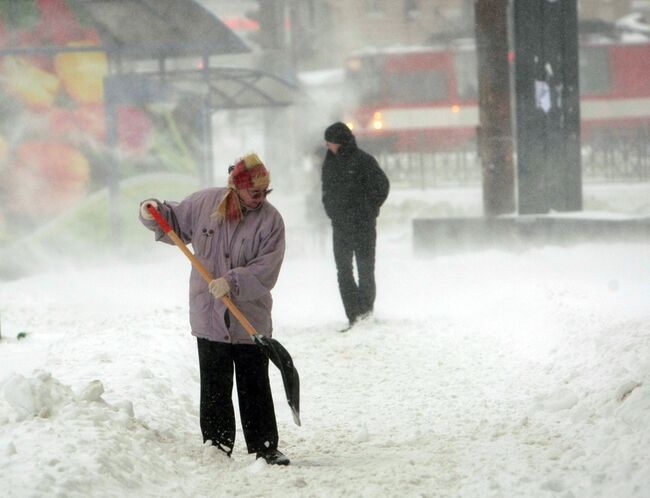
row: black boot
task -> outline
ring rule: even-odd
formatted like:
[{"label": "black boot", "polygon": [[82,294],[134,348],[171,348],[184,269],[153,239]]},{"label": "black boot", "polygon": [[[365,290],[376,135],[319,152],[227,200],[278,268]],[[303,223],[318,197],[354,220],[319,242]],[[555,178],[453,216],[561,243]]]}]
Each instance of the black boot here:
[{"label": "black boot", "polygon": [[259,452],[255,455],[257,459],[262,458],[270,465],[281,465],[286,466],[290,464],[290,460],[283,453],[276,449],[274,450],[268,450],[264,452]]}]

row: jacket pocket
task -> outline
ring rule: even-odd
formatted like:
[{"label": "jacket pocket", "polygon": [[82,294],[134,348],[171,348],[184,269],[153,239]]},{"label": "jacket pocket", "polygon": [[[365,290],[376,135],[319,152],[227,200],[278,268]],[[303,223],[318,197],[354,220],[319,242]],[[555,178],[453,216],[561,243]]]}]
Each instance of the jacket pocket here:
[{"label": "jacket pocket", "polygon": [[210,255],[212,248],[215,235],[215,230],[211,227],[203,227],[195,236],[193,241],[193,245],[195,250],[196,255],[206,258]]}]

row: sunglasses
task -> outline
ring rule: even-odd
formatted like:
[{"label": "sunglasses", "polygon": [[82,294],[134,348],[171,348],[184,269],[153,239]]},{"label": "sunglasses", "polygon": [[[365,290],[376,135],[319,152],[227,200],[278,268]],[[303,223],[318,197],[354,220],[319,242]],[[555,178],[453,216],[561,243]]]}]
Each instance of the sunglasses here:
[{"label": "sunglasses", "polygon": [[263,190],[251,191],[249,188],[248,192],[251,198],[255,200],[257,200],[265,197],[272,192],[273,189],[269,189]]}]

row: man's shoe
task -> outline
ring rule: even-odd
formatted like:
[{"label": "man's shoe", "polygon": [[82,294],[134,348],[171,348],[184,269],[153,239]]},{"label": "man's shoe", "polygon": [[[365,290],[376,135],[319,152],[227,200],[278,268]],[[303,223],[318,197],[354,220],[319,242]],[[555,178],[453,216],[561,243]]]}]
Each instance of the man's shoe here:
[{"label": "man's shoe", "polygon": [[339,329],[339,332],[347,332],[354,327],[354,326],[358,321],[359,316],[354,316],[353,318],[349,319],[349,321],[348,325],[341,329]]},{"label": "man's shoe", "polygon": [[348,325],[338,330],[340,333],[344,333],[347,332],[353,328],[354,324],[355,323],[349,323]]},{"label": "man's shoe", "polygon": [[257,459],[262,458],[270,465],[281,465],[286,466],[290,464],[290,460],[283,453],[276,449],[274,450],[270,450],[263,452],[259,452],[255,455]]}]

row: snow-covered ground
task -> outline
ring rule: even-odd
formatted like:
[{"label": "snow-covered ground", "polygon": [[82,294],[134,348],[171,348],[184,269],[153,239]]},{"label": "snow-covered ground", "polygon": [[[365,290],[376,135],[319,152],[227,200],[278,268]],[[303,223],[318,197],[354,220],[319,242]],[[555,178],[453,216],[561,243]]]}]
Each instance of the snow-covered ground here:
[{"label": "snow-covered ground", "polygon": [[289,242],[303,240],[305,248],[290,248],[274,296],[275,337],[290,351],[301,376],[301,427],[294,426],[277,369],[270,367],[282,449],[293,461],[287,468],[270,467],[246,453],[240,431],[232,460],[201,444],[198,420],[198,373],[196,347],[187,325],[187,279],[190,265],[176,248],[168,247],[163,258],[152,262],[41,274],[0,285],[0,466],[0,495],[10,497],[231,497],[419,497],[536,496],[587,497],[647,497],[650,493],[650,252],[649,244],[584,244],[572,247],[540,247],[514,253],[495,250],[420,258],[413,256],[408,232],[389,222],[380,232],[377,261],[378,293],[375,318],[343,334],[336,332],[345,322],[328,245],[289,226]]}]

